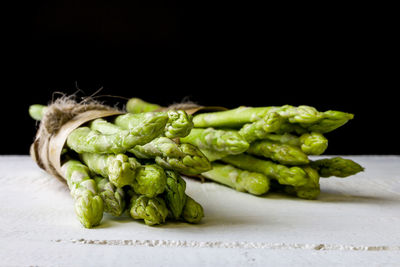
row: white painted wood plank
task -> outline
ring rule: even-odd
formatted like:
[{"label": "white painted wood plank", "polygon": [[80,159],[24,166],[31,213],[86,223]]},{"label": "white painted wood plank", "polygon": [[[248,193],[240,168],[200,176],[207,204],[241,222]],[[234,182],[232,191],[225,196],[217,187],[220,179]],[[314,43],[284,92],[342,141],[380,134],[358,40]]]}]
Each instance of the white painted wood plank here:
[{"label": "white painted wood plank", "polygon": [[187,192],[203,205],[206,215],[200,226],[181,223],[171,223],[157,227],[149,227],[126,216],[119,218],[105,217],[101,226],[94,229],[83,229],[75,218],[72,201],[67,188],[57,180],[44,173],[26,156],[0,156],[0,265],[114,265],[117,260],[121,266],[143,263],[147,266],[174,265],[187,265],[208,266],[217,264],[250,265],[318,265],[323,263],[330,265],[397,265],[400,259],[400,156],[357,156],[351,157],[366,168],[365,172],[346,179],[334,178],[321,180],[322,193],[317,201],[307,201],[276,194],[258,197],[238,192],[214,183],[201,183],[187,178]]}]

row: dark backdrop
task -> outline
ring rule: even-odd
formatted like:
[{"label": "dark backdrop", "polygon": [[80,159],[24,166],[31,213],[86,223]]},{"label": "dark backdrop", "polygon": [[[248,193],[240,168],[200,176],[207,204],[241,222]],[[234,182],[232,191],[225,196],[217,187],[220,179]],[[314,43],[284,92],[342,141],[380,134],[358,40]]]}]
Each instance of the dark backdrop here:
[{"label": "dark backdrop", "polygon": [[[115,1],[111,4],[98,1],[41,1],[33,3],[22,15],[23,19],[9,21],[10,35],[7,39],[4,59],[2,106],[3,121],[1,154],[27,154],[36,129],[36,123],[29,118],[27,111],[30,104],[37,103],[47,104],[54,96],[54,91],[70,94],[79,90],[78,96],[88,96],[102,88],[96,95],[104,95],[99,99],[111,104],[122,104],[130,97],[138,97],[164,105],[188,99],[204,105],[219,105],[231,108],[241,105],[256,106],[291,104],[296,105],[311,105],[321,110],[335,109],[355,113],[355,119],[343,127],[327,135],[330,141],[327,154],[400,154],[397,129],[399,111],[397,98],[398,82],[393,83],[396,74],[392,66],[390,19],[378,17],[362,8],[322,8],[317,12],[296,7],[236,9],[202,9],[175,1],[148,1],[144,4],[133,1]],[[106,95],[121,96],[114,99]]]}]

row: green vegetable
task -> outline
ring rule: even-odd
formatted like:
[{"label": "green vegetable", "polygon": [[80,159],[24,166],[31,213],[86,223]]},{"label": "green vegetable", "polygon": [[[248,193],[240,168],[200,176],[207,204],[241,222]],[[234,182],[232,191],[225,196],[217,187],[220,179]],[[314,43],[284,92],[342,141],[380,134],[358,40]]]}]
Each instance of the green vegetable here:
[{"label": "green vegetable", "polygon": [[304,166],[303,169],[307,174],[308,178],[308,180],[306,184],[301,186],[285,186],[285,191],[290,194],[293,194],[300,198],[304,199],[308,199],[310,200],[315,199],[319,196],[320,192],[320,188],[319,181],[320,176],[316,170],[309,166]]},{"label": "green vegetable", "polygon": [[100,224],[103,216],[103,199],[98,195],[96,183],[90,176],[88,168],[80,162],[76,160],[69,160],[62,165],[62,171],[64,176],[67,180],[67,183],[71,193],[71,195],[74,199],[75,212],[82,225],[87,228],[91,228]]},{"label": "green vegetable", "polygon": [[78,153],[82,153],[86,152],[93,153],[124,153],[128,149],[138,144],[138,138],[129,131],[124,131],[120,133],[111,135],[105,135],[97,131],[92,130],[88,127],[79,127],[71,132],[67,139],[67,146],[73,150]]},{"label": "green vegetable", "polygon": [[266,140],[257,141],[252,143],[247,151],[250,154],[266,157],[278,162],[282,164],[291,165],[299,165],[308,164],[309,160],[306,154],[299,148],[295,146],[288,145]]},{"label": "green vegetable", "polygon": [[152,198],[164,192],[166,184],[166,176],[163,168],[155,164],[147,164],[149,165],[144,165],[139,168],[137,173],[136,178],[131,185],[136,193],[147,197]]},{"label": "green vegetable", "polygon": [[240,154],[238,155],[231,155],[224,158],[221,160],[224,162],[248,171],[261,173],[265,175],[271,179],[276,179],[281,184],[299,186],[306,184],[308,180],[306,172],[301,168],[296,166],[292,167],[288,167],[284,165],[278,164],[268,160],[264,160],[256,158],[247,154]]},{"label": "green vegetable", "polygon": [[89,123],[88,125],[91,130],[97,131],[103,134],[108,135],[120,134],[129,130],[124,130],[124,129],[104,119],[100,118],[98,119],[96,119],[90,122]]},{"label": "green vegetable", "polygon": [[124,129],[136,129],[144,136],[150,135],[153,138],[148,138],[146,142],[142,143],[146,143],[151,140],[160,135],[164,132],[166,126],[169,119],[167,112],[149,112],[147,113],[142,113],[134,114],[128,113],[118,116],[114,119],[113,123],[120,127]]},{"label": "green vegetable", "polygon": [[94,179],[96,182],[99,195],[102,199],[104,204],[104,211],[111,214],[115,216],[120,216],[123,212],[125,208],[126,203],[125,202],[125,194],[122,188],[117,188],[106,178],[97,175]]},{"label": "green vegetable", "polygon": [[349,113],[342,112],[329,110],[329,111],[324,112],[324,115],[322,119],[316,123],[312,124],[302,124],[301,126],[308,129],[308,131],[310,131],[324,133],[330,132],[340,127],[345,124],[350,120],[354,118],[354,115]]},{"label": "green vegetable", "polygon": [[47,110],[47,106],[42,105],[38,104],[34,104],[29,107],[29,113],[32,118],[38,121],[40,121],[43,117]]},{"label": "green vegetable", "polygon": [[108,154],[82,153],[80,155],[82,160],[89,168],[93,172],[101,176],[106,177],[110,180],[111,183],[117,187],[122,187],[126,185],[133,185],[140,163],[135,159],[124,154],[116,154],[118,155]]},{"label": "green vegetable", "polygon": [[225,152],[221,152],[209,149],[200,149],[200,150],[206,157],[209,161],[213,161],[221,159],[229,155],[229,154]]},{"label": "green vegetable", "polygon": [[251,172],[239,169],[227,164],[211,163],[213,168],[209,171],[202,174],[205,177],[212,180],[228,186],[242,192],[247,192],[251,194],[257,195],[261,195],[266,193],[269,189],[269,179],[263,174],[255,172]]},{"label": "green vegetable", "polygon": [[184,174],[191,175],[199,174],[210,169],[211,167],[209,162],[205,156],[201,153],[197,147],[189,144],[178,144],[166,137],[160,137],[142,146],[137,146],[129,151],[139,158],[149,159],[154,157],[157,163],[167,169],[172,169]]},{"label": "green vegetable", "polygon": [[165,128],[165,133],[164,131],[165,136],[169,138],[183,137],[188,136],[193,127],[192,116],[187,114],[185,111],[181,110],[169,110],[168,112],[167,110],[168,118],[169,118]]},{"label": "green vegetable", "polygon": [[131,197],[129,208],[129,213],[133,219],[143,219],[146,225],[150,225],[150,226],[164,223],[166,219],[168,214],[168,210],[166,205],[163,199],[159,197],[150,198],[142,195],[136,195],[136,194]]},{"label": "green vegetable", "polygon": [[129,113],[138,113],[151,112],[161,108],[162,107],[156,104],[150,103],[149,103],[138,98],[132,98],[127,102],[126,109]]},{"label": "green vegetable", "polygon": [[71,132],[67,140],[67,145],[72,149],[78,153],[88,152],[91,153],[123,153],[135,146],[145,144],[163,133],[168,117],[166,114],[154,113],[149,113],[148,116],[143,116],[134,120],[129,120],[129,116],[136,116],[133,114],[118,115],[114,121],[122,123],[118,127],[102,119],[98,119],[93,121],[88,125],[92,128],[86,127],[80,127]]},{"label": "green vegetable", "polygon": [[279,143],[288,145],[293,146],[300,147],[302,151],[308,155],[319,155],[323,153],[326,149],[328,145],[328,141],[322,134],[317,132],[305,133],[299,137],[295,135],[286,132],[282,134],[269,134],[265,136],[266,140],[274,141]]},{"label": "green vegetable", "polygon": [[182,214],[182,219],[187,222],[192,223],[199,223],[204,216],[204,211],[202,206],[197,202],[190,197],[188,195],[187,198]]},{"label": "green vegetable", "polygon": [[325,152],[328,146],[328,140],[324,137],[322,133],[314,132],[310,132],[312,133],[306,133],[300,136],[299,140],[301,144],[301,148],[303,152],[309,155],[320,155]]},{"label": "green vegetable", "polygon": [[[319,112],[315,108],[308,106],[302,106],[294,107],[289,105],[285,105],[280,107],[241,107],[225,111],[199,114],[193,117],[194,127],[226,127],[237,128],[249,123],[255,122],[265,117],[269,113],[274,112],[278,114],[291,124],[299,125],[301,127],[309,131],[313,131],[323,133],[329,132],[345,124],[349,120],[353,118],[352,114],[336,111]],[[296,128],[287,128],[287,130],[293,131]]]},{"label": "green vegetable", "polygon": [[340,157],[335,157],[333,158],[329,158],[312,161],[310,164],[313,168],[317,170],[321,177],[329,177],[334,176],[343,178],[349,176],[354,175],[364,170],[364,168],[357,163],[349,159],[345,159]]},{"label": "green vegetable", "polygon": [[264,139],[266,135],[272,132],[277,132],[281,126],[284,122],[284,118],[277,113],[272,112],[267,114],[264,118],[252,123],[246,124],[239,130],[239,134],[243,136],[249,143],[259,139]]},{"label": "green vegetable", "polygon": [[238,154],[242,153],[247,150],[249,146],[248,142],[236,131],[226,130],[218,130],[211,128],[201,129],[193,128],[189,135],[179,140],[183,143],[188,143],[193,145],[201,149],[214,151],[223,153],[227,155],[232,154]]},{"label": "green vegetable", "polygon": [[309,106],[304,106],[294,107],[289,105],[285,105],[280,107],[271,106],[269,107],[241,107],[225,111],[199,114],[194,117],[193,121],[195,127],[240,127],[245,124],[255,122],[265,117],[269,113],[276,113],[291,123],[313,123],[322,119],[323,115],[314,108]]},{"label": "green vegetable", "polygon": [[167,179],[167,183],[164,194],[164,199],[168,208],[170,212],[171,217],[176,220],[180,218],[184,207],[186,203],[187,196],[185,193],[186,187],[186,183],[184,179],[180,175],[174,171],[166,170]]}]

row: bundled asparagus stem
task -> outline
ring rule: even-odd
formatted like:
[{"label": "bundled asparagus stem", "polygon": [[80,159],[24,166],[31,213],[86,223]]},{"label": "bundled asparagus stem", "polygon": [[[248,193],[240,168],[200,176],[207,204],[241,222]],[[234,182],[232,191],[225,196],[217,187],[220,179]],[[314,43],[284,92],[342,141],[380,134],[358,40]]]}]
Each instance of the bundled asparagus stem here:
[{"label": "bundled asparagus stem", "polygon": [[68,160],[63,164],[62,169],[67,180],[67,183],[70,189],[71,194],[75,201],[75,212],[82,225],[87,228],[91,228],[99,224],[103,216],[103,211],[104,207],[102,198],[98,194],[96,183],[91,177],[88,167],[76,160]]},{"label": "bundled asparagus stem", "polygon": [[205,129],[193,129],[189,135],[179,140],[183,143],[188,143],[198,147],[207,151],[209,150],[216,151],[222,153],[226,155],[233,155],[242,153],[248,149],[249,145],[247,141],[238,133],[236,131],[222,130],[216,130],[212,128]]},{"label": "bundled asparagus stem", "polygon": [[99,194],[103,201],[104,205],[104,211],[111,214],[115,216],[121,216],[124,211],[126,206],[125,197],[125,193],[123,189],[116,187],[106,178],[97,175],[94,179],[96,183]]},{"label": "bundled asparagus stem", "polygon": [[167,169],[176,170],[183,174],[192,175],[199,174],[210,169],[211,167],[209,162],[205,155],[196,147],[190,144],[178,144],[166,137],[160,137],[142,146],[137,146],[130,150],[129,151],[139,158],[145,159],[154,158],[157,163]]},{"label": "bundled asparagus stem", "polygon": [[[256,195],[261,195],[276,189],[304,199],[316,199],[320,193],[320,177],[348,177],[364,170],[360,165],[349,159],[344,159],[339,157],[323,159],[314,161],[308,157],[312,155],[322,155],[328,147],[328,139],[323,135],[342,126],[354,117],[353,114],[332,110],[321,112],[310,106],[286,106],[254,107],[241,107],[224,111],[195,114],[193,120],[194,127],[188,136],[180,138],[180,142],[190,144],[199,148],[212,163],[212,169],[201,174],[209,179],[241,191]],[[153,110],[161,107],[133,98],[129,103],[129,109],[134,113],[147,110]]]},{"label": "bundled asparagus stem", "polygon": [[285,144],[282,144],[275,142],[267,140],[260,140],[262,141],[257,141],[251,144],[251,145],[247,151],[250,154],[261,156],[267,158],[269,158],[282,164],[293,165],[301,165],[309,163],[308,156],[298,147]]},{"label": "bundled asparagus stem", "polygon": [[[64,147],[60,156],[63,163],[62,168],[62,175],[66,180],[75,201],[75,210],[78,218],[84,227],[91,228],[99,225],[103,217],[103,212],[116,216],[120,216],[126,211],[134,220],[143,220],[146,225],[160,225],[169,220],[197,223],[205,216],[201,205],[186,194],[186,183],[179,174],[196,175],[211,169],[211,164],[204,154],[194,145],[176,143],[176,138],[188,136],[193,127],[192,116],[181,110],[116,115],[107,119],[102,118],[90,120],[85,124],[73,129],[66,138]],[[32,105],[29,110],[30,116],[36,120],[41,120],[45,117],[48,107],[41,105]],[[139,111],[153,111],[158,108],[157,105],[145,104]]]},{"label": "bundled asparagus stem", "polygon": [[266,193],[269,189],[269,181],[268,177],[261,173],[245,171],[234,167],[228,164],[214,163],[212,165],[213,168],[210,171],[203,173],[203,176],[212,180],[228,186],[242,192],[247,192],[251,194],[257,195],[261,195]]}]

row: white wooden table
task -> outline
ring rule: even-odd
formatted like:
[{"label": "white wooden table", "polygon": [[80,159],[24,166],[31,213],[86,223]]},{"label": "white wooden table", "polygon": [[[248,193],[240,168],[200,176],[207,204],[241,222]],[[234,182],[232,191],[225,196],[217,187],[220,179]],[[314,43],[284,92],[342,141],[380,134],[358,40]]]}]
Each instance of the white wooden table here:
[{"label": "white wooden table", "polygon": [[356,156],[350,157],[365,167],[367,171],[346,179],[333,178],[321,180],[322,193],[317,201],[307,201],[276,194],[260,197],[256,197],[230,189],[214,183],[203,183],[187,179],[187,192],[203,205],[206,216],[201,224],[169,223],[163,226],[149,227],[126,216],[117,219],[105,215],[102,225],[94,229],[84,229],[75,217],[72,201],[67,188],[60,182],[40,170],[28,156],[0,156],[0,266],[135,266],[140,264],[144,266],[258,266],[333,266],[341,265],[352,266],[400,266],[400,156]]}]

